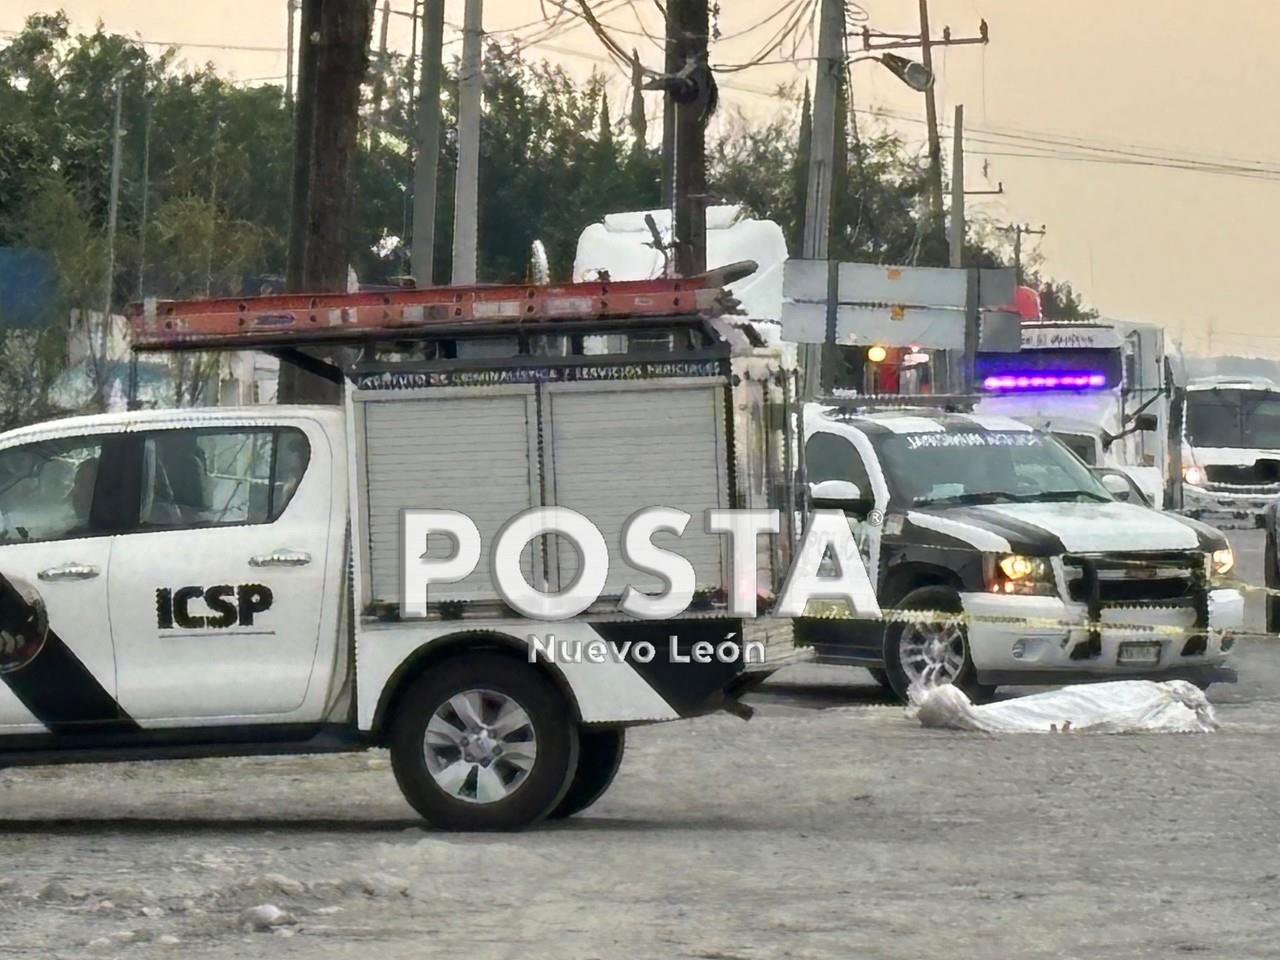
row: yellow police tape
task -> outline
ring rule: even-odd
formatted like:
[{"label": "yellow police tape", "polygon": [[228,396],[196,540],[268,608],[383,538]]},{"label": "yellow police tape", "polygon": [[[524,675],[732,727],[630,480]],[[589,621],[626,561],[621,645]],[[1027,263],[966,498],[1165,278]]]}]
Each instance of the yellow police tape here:
[{"label": "yellow police tape", "polygon": [[[843,600],[817,600],[809,603],[804,612],[805,618],[822,619],[868,619],[891,622],[969,625],[979,623],[1058,631],[1135,634],[1143,633],[1155,636],[1182,637],[1196,636],[1231,637],[1235,639],[1255,639],[1280,640],[1280,634],[1246,630],[1144,623],[1130,623],[1114,620],[1097,621],[1003,615],[958,613],[951,611],[891,608],[882,610],[880,618],[855,618],[849,606]],[[1235,589],[1244,594],[1280,595],[1280,589],[1262,587],[1234,580],[1220,579],[1213,582],[1211,589]],[[1142,609],[1154,611],[1188,609],[1170,604],[1166,606],[1149,606]],[[1122,604],[1112,608],[1119,614],[1127,610]]]}]

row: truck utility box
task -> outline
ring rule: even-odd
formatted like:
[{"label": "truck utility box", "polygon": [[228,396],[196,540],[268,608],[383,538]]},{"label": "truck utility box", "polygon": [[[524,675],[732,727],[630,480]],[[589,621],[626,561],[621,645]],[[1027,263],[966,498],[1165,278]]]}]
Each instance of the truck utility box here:
[{"label": "truck utility box", "polygon": [[[590,358],[596,362],[557,367],[536,356],[530,366],[449,371],[420,377],[358,372],[352,393],[362,518],[369,534],[360,540],[370,569],[368,603],[400,603],[400,512],[407,508],[453,509],[475,519],[484,545],[476,572],[460,583],[439,585],[437,598],[479,604],[501,602],[489,575],[489,549],[502,525],[529,507],[554,504],[571,508],[594,522],[612,549],[605,595],[616,599],[628,583],[648,592],[663,586],[654,576],[631,568],[616,549],[624,522],[639,509],[660,504],[685,510],[700,519],[705,510],[732,506],[729,447],[727,358],[711,356],[670,362],[635,360],[627,355]],[[728,569],[721,538],[696,525],[679,537],[680,551],[695,567],[698,589],[711,592],[726,585]],[[526,550],[526,576],[552,591],[565,589],[579,573],[577,553],[553,536],[542,550]],[[523,374],[543,381],[487,386],[488,380],[521,379]]]}]

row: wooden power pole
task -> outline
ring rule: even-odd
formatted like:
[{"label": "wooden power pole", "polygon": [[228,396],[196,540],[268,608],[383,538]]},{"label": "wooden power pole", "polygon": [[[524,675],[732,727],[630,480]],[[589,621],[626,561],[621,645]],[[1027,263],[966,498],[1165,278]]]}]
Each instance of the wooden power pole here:
[{"label": "wooden power pole", "polygon": [[675,97],[675,148],[673,241],[675,245],[676,273],[681,276],[692,276],[706,271],[706,229],[705,122],[707,114],[714,104],[714,81],[707,62],[707,47],[709,20],[706,0],[671,0],[670,6],[678,36],[676,47],[678,71],[691,67],[692,86],[686,86],[692,93]]},{"label": "wooden power pole", "polygon": [[421,75],[416,118],[416,152],[414,176],[411,258],[412,270],[418,286],[432,286],[433,280],[438,167],[441,123],[440,101],[445,0],[426,0],[424,11]]},{"label": "wooden power pole", "polygon": [[[295,142],[290,241],[287,283],[292,292],[338,292],[347,290],[354,167],[357,150],[360,90],[368,68],[368,52],[374,5],[368,0],[303,0],[297,107],[295,111]],[[340,394],[336,384],[282,363],[279,390],[280,402],[336,402]]]}]

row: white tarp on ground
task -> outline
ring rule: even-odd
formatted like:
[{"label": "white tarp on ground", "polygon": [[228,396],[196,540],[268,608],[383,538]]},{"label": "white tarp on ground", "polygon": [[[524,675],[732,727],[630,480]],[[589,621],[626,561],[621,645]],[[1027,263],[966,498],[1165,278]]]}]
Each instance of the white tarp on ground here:
[{"label": "white tarp on ground", "polygon": [[1203,691],[1184,680],[1158,682],[1132,680],[1068,686],[1042,693],[984,705],[974,705],[963,691],[951,685],[913,689],[911,713],[926,727],[988,733],[1207,733],[1219,728],[1214,712]]}]

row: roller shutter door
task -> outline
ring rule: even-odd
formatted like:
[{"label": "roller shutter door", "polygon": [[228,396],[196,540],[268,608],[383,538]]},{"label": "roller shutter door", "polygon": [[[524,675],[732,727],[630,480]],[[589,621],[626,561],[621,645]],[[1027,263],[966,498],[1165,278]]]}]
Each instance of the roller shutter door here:
[{"label": "roller shutter door", "polygon": [[[629,582],[646,593],[662,590],[663,582],[651,574],[636,572],[622,561],[621,532],[625,522],[635,511],[652,506],[676,507],[693,515],[682,537],[665,534],[654,536],[654,544],[685,555],[695,567],[697,587],[715,589],[725,584],[722,537],[705,533],[705,510],[728,507],[722,385],[659,385],[651,383],[628,390],[614,384],[607,390],[548,387],[546,393],[548,480],[556,503],[587,515],[603,533],[610,552],[610,571],[603,596],[619,596]],[[561,589],[577,576],[577,551],[564,547],[552,551],[551,567],[558,572]]]},{"label": "roller shutter door", "polygon": [[[398,603],[400,587],[400,511],[405,508],[457,510],[471,517],[479,529],[483,548],[476,570],[460,583],[435,585],[430,592],[433,600],[497,600],[489,572],[489,551],[498,531],[509,519],[540,502],[537,490],[535,408],[531,388],[517,393],[364,401],[363,408],[366,447],[364,464],[367,495],[367,530],[373,599]],[[533,583],[532,549],[527,547],[523,558],[526,577]],[[441,537],[440,556],[448,556],[450,545]]]}]

